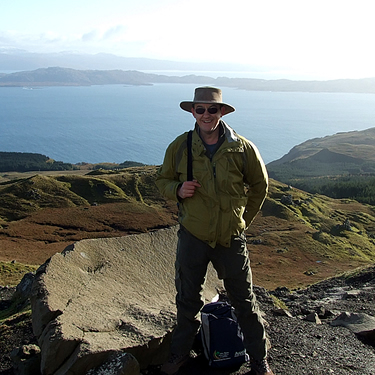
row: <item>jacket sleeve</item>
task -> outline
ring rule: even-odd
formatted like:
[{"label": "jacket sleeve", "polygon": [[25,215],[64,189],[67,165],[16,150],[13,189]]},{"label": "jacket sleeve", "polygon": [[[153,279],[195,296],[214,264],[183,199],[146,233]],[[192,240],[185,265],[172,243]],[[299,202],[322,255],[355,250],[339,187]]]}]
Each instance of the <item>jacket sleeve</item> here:
[{"label": "jacket sleeve", "polygon": [[246,140],[245,145],[245,155],[244,178],[244,182],[248,185],[247,202],[245,212],[243,216],[247,227],[250,225],[261,208],[268,192],[268,176],[266,168],[261,156],[256,146],[251,142]]},{"label": "jacket sleeve", "polygon": [[177,172],[176,163],[176,146],[174,141],[168,147],[166,151],[163,163],[159,168],[157,172],[156,179],[156,185],[163,196],[167,198],[178,202],[177,193],[177,189],[181,183]]}]

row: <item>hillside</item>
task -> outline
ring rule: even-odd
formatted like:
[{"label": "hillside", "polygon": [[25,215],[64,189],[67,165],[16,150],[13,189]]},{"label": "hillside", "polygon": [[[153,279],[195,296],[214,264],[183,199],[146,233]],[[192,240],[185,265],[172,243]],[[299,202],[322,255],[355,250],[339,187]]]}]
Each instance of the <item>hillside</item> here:
[{"label": "hillside", "polygon": [[134,70],[78,70],[70,68],[54,67],[42,68],[31,71],[24,71],[0,75],[0,87],[15,87],[62,86],[76,86],[99,85],[117,84],[134,85],[148,85],[156,83],[181,83],[210,84],[223,87],[232,87],[240,89],[255,91],[308,92],[340,92],[363,93],[375,93],[375,78],[355,79],[346,79],[322,81],[296,81],[284,79],[276,80],[253,79],[247,78],[232,78],[220,77],[216,78],[194,75],[188,75],[181,77],[144,73]]},{"label": "hillside", "polygon": [[[261,212],[247,232],[247,238],[255,287],[269,326],[268,331],[272,340],[271,363],[278,373],[295,374],[318,368],[340,368],[339,374],[353,374],[359,367],[371,368],[373,362],[371,345],[366,346],[344,329],[338,332],[328,328],[327,324],[319,325],[299,319],[281,318],[273,313],[274,303],[285,304],[292,312],[309,309],[315,303],[320,306],[317,296],[323,300],[323,291],[337,290],[337,279],[346,284],[346,276],[332,280],[323,285],[317,282],[356,268],[375,263],[375,208],[348,199],[338,200],[292,188],[271,179],[269,195]],[[114,237],[150,231],[177,224],[177,205],[161,197],[154,184],[156,167],[129,167],[119,171],[91,171],[48,172],[7,174],[0,186],[0,285],[17,285],[25,273],[35,269],[53,255],[75,242],[85,238]],[[35,338],[32,332],[29,305],[17,306],[11,298],[16,288],[0,287],[0,341],[1,373],[7,375],[12,373],[9,354],[12,349],[26,343],[35,343]],[[341,302],[343,311],[372,311],[368,279],[365,273],[364,288],[366,304],[360,298],[354,307],[352,299]],[[275,293],[276,298],[264,297],[259,286],[288,295],[288,288],[297,290],[299,298],[280,300],[280,294]],[[201,356],[182,372],[188,374],[207,370]],[[347,348],[348,343],[351,347],[352,359],[336,360]],[[228,372],[224,374],[243,374],[248,370],[245,365],[241,371]],[[147,370],[147,374],[158,374],[152,368]],[[311,289],[303,290],[306,285],[312,285]],[[336,309],[339,302],[331,302]],[[313,370],[315,374],[327,373]]]},{"label": "hillside", "polygon": [[[145,164],[131,161],[125,161],[119,164],[115,163],[107,163],[93,164],[81,162],[77,164],[65,163],[61,161],[56,161],[42,154],[22,152],[0,152],[0,172],[19,172],[42,171],[70,171],[87,170],[94,169],[92,170],[103,169],[107,170],[110,169],[119,169],[136,166],[142,166]],[[0,176],[0,183],[2,179]]]},{"label": "hillside", "polygon": [[267,167],[270,176],[275,179],[313,193],[320,193],[335,198],[352,198],[371,205],[375,205],[375,127],[365,130],[340,133],[330,136],[312,139],[294,147],[280,159],[269,163]]},{"label": "hillside", "polygon": [[[144,232],[177,224],[176,204],[161,197],[153,183],[157,167],[134,167],[115,172],[92,172],[85,175],[71,174],[41,174],[4,182],[0,186],[0,261],[8,263],[14,260],[19,264],[39,265],[52,255],[74,242],[86,238],[111,237]],[[375,208],[349,200],[337,200],[318,195],[314,195],[295,189],[290,189],[284,184],[271,180],[270,193],[262,210],[247,233],[256,284],[271,288],[284,285],[293,288],[306,285],[360,265],[368,264],[375,261]],[[8,282],[2,279],[0,285]]]},{"label": "hillside", "polygon": [[[375,163],[375,128],[371,128],[366,130],[360,131],[344,132],[329,136],[311,139],[292,148],[289,152],[281,158],[268,164],[267,167],[271,169],[276,166],[284,164],[296,162],[299,160],[309,161],[308,160],[324,162],[328,164],[341,162],[344,164],[352,163],[360,166],[366,162]],[[323,175],[316,170],[316,175]]]},{"label": "hillside", "polygon": [[9,152],[0,152],[0,172],[15,171],[19,172],[34,171],[50,171],[80,169],[76,167],[69,163],[64,163],[60,161],[56,161],[44,155],[33,153]]}]

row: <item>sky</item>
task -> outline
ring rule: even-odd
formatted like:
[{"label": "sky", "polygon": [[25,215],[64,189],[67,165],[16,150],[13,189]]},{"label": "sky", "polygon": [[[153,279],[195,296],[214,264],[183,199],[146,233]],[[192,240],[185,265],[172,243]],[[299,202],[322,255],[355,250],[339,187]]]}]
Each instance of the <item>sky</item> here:
[{"label": "sky", "polygon": [[256,69],[272,71],[281,78],[300,77],[318,79],[357,78],[375,77],[375,50],[374,46],[375,24],[374,20],[375,6],[372,0],[170,0],[0,0],[0,50],[11,48],[26,50],[30,52],[54,52],[71,51],[90,54],[109,53],[127,57],[142,57],[177,61],[200,62],[241,63]]}]

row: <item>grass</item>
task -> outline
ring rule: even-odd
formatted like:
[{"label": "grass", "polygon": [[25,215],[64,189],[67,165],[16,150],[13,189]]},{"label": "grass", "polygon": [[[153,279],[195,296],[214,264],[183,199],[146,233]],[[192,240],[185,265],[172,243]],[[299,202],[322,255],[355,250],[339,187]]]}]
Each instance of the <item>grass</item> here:
[{"label": "grass", "polygon": [[20,263],[4,262],[0,262],[0,285],[7,286],[15,286],[19,284],[23,277],[26,273],[35,271],[39,267],[30,265],[25,265]]},{"label": "grass", "polygon": [[18,300],[12,300],[11,305],[7,308],[3,310],[0,310],[0,324],[4,324],[5,322],[8,326],[10,321],[11,324],[16,323],[21,322],[30,318],[32,313],[30,303],[23,303],[21,306]]},{"label": "grass", "polygon": [[281,300],[275,296],[271,294],[271,297],[273,301],[273,304],[276,308],[285,310],[289,310],[286,304]]},{"label": "grass", "polygon": [[[274,216],[286,220],[290,223],[303,223],[310,228],[311,233],[298,240],[305,245],[304,249],[338,261],[353,259],[358,261],[375,262],[374,239],[375,217],[373,207],[364,205],[352,200],[337,200],[317,194],[313,195],[297,189],[290,188],[283,184],[272,180],[269,196],[265,207],[264,214]],[[282,203],[283,197],[291,194],[293,203],[289,204]],[[274,237],[281,239],[287,235],[284,233],[274,233]],[[346,229],[343,223],[349,219],[351,230]],[[285,237],[280,243],[285,243]]]},{"label": "grass", "polygon": [[19,220],[41,209],[49,207],[57,208],[83,206],[89,206],[93,204],[100,204],[120,202],[127,202],[134,200],[147,205],[163,200],[154,182],[156,167],[134,167],[110,173],[79,175],[66,174],[62,175],[53,175],[39,174],[6,182],[6,184],[0,185],[0,222]]},{"label": "grass", "polygon": [[[38,240],[50,243],[63,240],[68,241],[79,240],[73,236],[80,232],[86,238],[109,236],[113,228],[123,231],[138,231],[137,223],[146,219],[150,222],[138,228],[151,228],[156,221],[172,223],[172,219],[167,220],[166,208],[168,203],[162,198],[155,185],[156,166],[145,166],[128,168],[116,171],[98,171],[84,175],[71,173],[27,175],[23,180],[19,174],[16,179],[0,186],[0,232],[6,240]],[[262,221],[255,219],[259,224],[252,225],[249,230],[254,232],[253,236],[260,238],[265,249],[270,254],[275,254],[280,268],[291,269],[293,265],[304,261],[302,274],[318,261],[327,268],[335,262],[362,264],[375,262],[375,208],[349,199],[338,200],[317,194],[311,194],[271,179],[269,193],[262,211]],[[0,285],[16,285],[25,273],[34,269],[27,265],[3,263],[0,270]],[[87,220],[85,227],[82,222],[77,225],[69,214],[67,210],[86,209],[85,214],[79,216]],[[50,212],[46,208],[56,210],[51,212],[48,218],[40,215],[34,220],[35,212]],[[347,230],[341,226],[346,220],[350,220],[352,230]],[[99,218],[94,216],[96,211],[102,213]],[[100,207],[90,208],[96,202]],[[20,222],[21,217],[31,219]],[[26,254],[26,247],[19,249]],[[30,235],[25,234],[28,227]],[[105,205],[113,202],[117,205]],[[56,212],[61,208],[61,215]],[[104,208],[112,206],[111,210]],[[157,224],[155,228],[163,225]]]}]

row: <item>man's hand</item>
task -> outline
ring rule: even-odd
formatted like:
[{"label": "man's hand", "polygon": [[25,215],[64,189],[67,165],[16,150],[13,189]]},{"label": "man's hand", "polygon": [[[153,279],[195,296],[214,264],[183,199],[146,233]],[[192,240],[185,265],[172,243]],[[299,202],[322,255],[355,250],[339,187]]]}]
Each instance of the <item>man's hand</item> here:
[{"label": "man's hand", "polygon": [[201,187],[201,185],[196,181],[198,180],[194,180],[192,181],[186,181],[179,187],[177,191],[177,195],[182,199],[189,198],[193,196],[197,188]]}]

